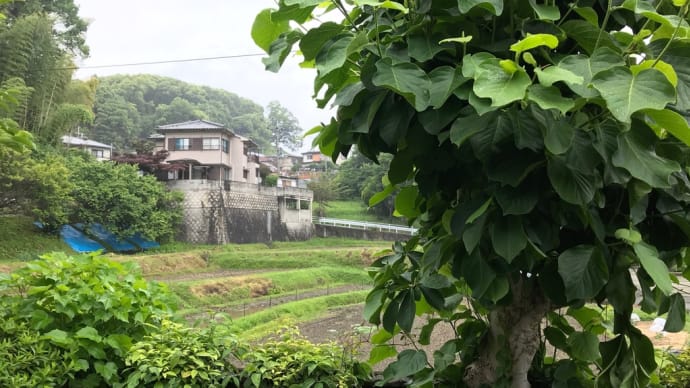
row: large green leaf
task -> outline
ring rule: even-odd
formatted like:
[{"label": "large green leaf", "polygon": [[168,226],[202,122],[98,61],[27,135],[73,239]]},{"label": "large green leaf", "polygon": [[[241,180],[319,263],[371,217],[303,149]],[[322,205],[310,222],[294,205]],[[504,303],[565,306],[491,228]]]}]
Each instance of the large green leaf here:
[{"label": "large green leaf", "polygon": [[548,159],[547,171],[549,179],[554,189],[563,200],[569,203],[580,205],[585,205],[591,202],[597,189],[597,183],[593,175],[584,173],[571,168],[562,157],[553,157]]},{"label": "large green leaf", "polygon": [[492,226],[490,233],[494,251],[500,256],[510,263],[519,253],[523,251],[527,244],[527,238],[523,228],[522,222],[520,217],[512,216],[506,216],[498,219]]},{"label": "large green leaf", "polygon": [[431,82],[430,89],[430,105],[435,109],[440,108],[459,86],[469,80],[462,75],[462,70],[460,67],[440,66],[431,71],[428,75]]},{"label": "large green leaf", "polygon": [[529,76],[524,69],[520,67],[509,70],[505,70],[498,59],[489,59],[481,62],[480,67],[475,69],[475,81],[473,87],[474,93],[480,97],[492,99],[492,106],[498,107],[506,105],[514,101],[522,100],[525,96],[527,88],[531,83]]},{"label": "large green leaf", "polygon": [[256,17],[251,29],[251,34],[252,38],[257,45],[268,53],[272,42],[278,38],[283,33],[289,30],[289,25],[288,21],[284,21],[276,22],[271,19],[271,13],[275,10],[271,9],[263,9]]},{"label": "large green leaf", "polygon": [[421,350],[406,349],[400,352],[396,361],[387,366],[383,373],[384,377],[384,381],[389,381],[398,380],[408,376],[410,376],[424,369],[427,365],[427,360],[426,353]]},{"label": "large green leaf", "polygon": [[679,114],[668,109],[660,110],[653,110],[649,109],[643,111],[645,122],[657,133],[670,133],[675,137],[690,147],[690,126],[686,118]]},{"label": "large green leaf", "polygon": [[[664,62],[668,63],[669,65],[673,66],[678,79],[677,90],[677,99],[675,105],[681,111],[690,111],[690,65],[690,42],[686,40],[684,41],[677,40],[670,43],[662,58]],[[660,49],[666,45],[666,39],[653,42],[650,46],[654,49],[662,50]]]},{"label": "large green leaf", "polygon": [[599,347],[599,340],[596,334],[587,331],[583,332],[574,332],[569,335],[567,342],[570,347],[570,352],[571,356],[578,360],[590,362],[593,362],[600,358]]},{"label": "large green leaf", "polygon": [[564,82],[569,85],[582,85],[584,80],[583,75],[577,75],[571,71],[559,66],[549,66],[543,69],[538,67],[534,69],[535,73],[537,76],[540,84],[547,87],[552,85],[557,82]]},{"label": "large green leaf", "polygon": [[403,291],[403,297],[400,303],[397,321],[401,329],[406,332],[411,332],[414,320],[416,307],[413,290]]},{"label": "large green leaf", "polygon": [[539,84],[529,85],[528,92],[528,99],[538,104],[541,108],[546,110],[551,109],[556,109],[565,115],[569,111],[575,107],[575,101],[569,98],[563,97],[559,89],[553,86],[544,86]]},{"label": "large green leaf", "polygon": [[385,58],[380,60],[376,64],[376,71],[372,80],[375,85],[385,87],[394,91],[402,96],[418,111],[422,111],[428,107],[430,99],[430,81],[429,77],[423,70],[413,63],[398,63],[394,64],[390,58]]},{"label": "large green leaf", "polygon": [[562,253],[558,258],[558,272],[564,281],[566,296],[568,301],[581,300],[587,300],[593,298],[601,289],[606,284],[609,275],[606,261],[600,249],[592,246],[581,245],[569,249]]},{"label": "large green leaf", "polygon": [[477,70],[478,70],[483,62],[489,59],[495,58],[495,56],[490,53],[486,52],[481,52],[474,54],[468,54],[463,57],[462,64],[462,73],[464,77],[471,78],[475,78]]},{"label": "large green leaf", "polygon": [[614,166],[624,168],[634,177],[648,184],[653,187],[667,188],[671,187],[669,180],[671,174],[681,170],[677,162],[667,159],[661,158],[656,152],[652,143],[639,131],[634,128],[630,132],[623,133],[618,136],[618,147],[612,157],[612,162]]},{"label": "large green leaf", "polygon": [[343,66],[347,60],[348,54],[348,48],[350,44],[354,39],[353,34],[346,33],[348,34],[339,34],[330,39],[322,45],[315,58],[316,66],[317,70],[322,77]]},{"label": "large green leaf", "polygon": [[299,44],[300,50],[301,50],[305,60],[310,60],[315,59],[318,53],[324,45],[327,42],[334,37],[343,32],[344,28],[341,24],[330,22],[325,22],[316,28],[309,30],[302,39]]},{"label": "large green leaf", "polygon": [[443,37],[433,35],[428,33],[420,33],[408,37],[408,50],[410,57],[420,62],[424,62],[430,60],[438,53],[444,50],[443,46],[439,45],[439,42]]},{"label": "large green leaf", "polygon": [[606,102],[608,108],[616,119],[625,123],[630,123],[632,114],[643,109],[664,109],[668,103],[675,102],[675,89],[662,72],[653,68],[643,70],[634,75],[629,68],[624,66],[618,66],[598,73],[592,79],[592,84],[599,92]]},{"label": "large green leaf", "polygon": [[574,39],[585,52],[591,53],[598,48],[604,47],[616,50],[618,49],[615,41],[609,33],[600,34],[600,28],[584,20],[573,19],[567,21],[560,26],[570,38]]},{"label": "large green leaf", "polygon": [[537,4],[536,0],[529,0],[530,5],[537,15],[539,19],[544,20],[555,21],[559,19],[561,15],[558,7],[554,5],[549,5],[547,0],[544,4]]},{"label": "large green leaf", "polygon": [[655,248],[643,242],[633,245],[635,253],[644,269],[654,281],[657,287],[666,295],[670,295],[673,289],[668,269],[665,263],[658,257],[658,253]]},{"label": "large green leaf", "polygon": [[[608,48],[599,48],[589,57],[582,54],[567,56],[561,60],[558,67],[571,72],[577,77],[582,79],[582,83],[575,83],[564,80],[573,91],[583,97],[588,98],[592,98],[598,96],[598,92],[589,86],[593,76],[602,71],[624,64],[624,62],[620,55]],[[550,71],[558,73],[555,69]],[[565,77],[561,73],[560,77]]]},{"label": "large green leaf", "polygon": [[418,190],[416,186],[407,186],[400,190],[395,199],[395,210],[402,215],[406,217],[411,218],[415,217],[419,215],[419,211],[416,205],[416,200],[418,196]]},{"label": "large green leaf", "polygon": [[524,184],[516,188],[509,186],[505,186],[496,191],[494,195],[502,210],[504,215],[521,215],[530,213],[537,203],[539,199],[539,193],[534,185]]},{"label": "large green leaf", "polygon": [[571,124],[564,118],[560,120],[550,120],[550,125],[545,125],[544,143],[547,150],[555,155],[558,155],[567,152],[571,145],[575,136],[575,130]]},{"label": "large green leaf", "polygon": [[664,327],[664,331],[673,332],[678,332],[684,329],[686,319],[686,315],[685,300],[680,293],[676,293],[671,295],[669,299],[669,309],[666,323]]},{"label": "large green leaf", "polygon": [[496,114],[486,114],[481,116],[475,115],[457,118],[453,123],[450,130],[450,139],[453,144],[460,146],[475,134],[485,129],[496,118]]},{"label": "large green leaf", "polygon": [[518,41],[510,46],[510,50],[514,52],[518,55],[523,52],[538,47],[542,46],[546,46],[550,49],[554,49],[558,46],[559,42],[557,37],[551,34],[546,34],[540,33],[538,34],[529,34],[524,38]]},{"label": "large green leaf", "polygon": [[477,7],[483,8],[487,10],[497,16],[502,14],[503,8],[503,0],[458,0],[458,8],[461,13],[465,14],[469,12],[472,8]]}]

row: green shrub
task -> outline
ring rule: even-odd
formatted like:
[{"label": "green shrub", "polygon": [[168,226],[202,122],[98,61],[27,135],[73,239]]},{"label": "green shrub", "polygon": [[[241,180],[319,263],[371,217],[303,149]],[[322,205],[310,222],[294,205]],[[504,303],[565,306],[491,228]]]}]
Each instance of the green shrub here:
[{"label": "green shrub", "polygon": [[75,351],[54,346],[48,339],[44,338],[36,331],[29,328],[26,323],[19,323],[1,316],[0,325],[0,370],[0,386],[15,388],[45,386],[62,386],[75,374],[88,367],[84,362],[80,362],[75,356]]},{"label": "green shrub", "polygon": [[347,350],[333,343],[313,344],[301,336],[295,328],[288,328],[279,333],[275,340],[267,341],[263,345],[244,355],[243,360],[246,364],[241,374],[246,386],[259,388],[268,387],[289,387],[296,386],[308,388],[313,387],[354,387],[361,386],[361,379],[368,377],[370,372],[366,366],[355,361],[353,349]]},{"label": "green shrub", "polygon": [[[170,297],[164,285],[157,283],[151,283],[142,278],[133,264],[113,262],[97,254],[68,256],[63,253],[46,254],[39,260],[28,262],[26,266],[0,278],[0,321],[7,322],[0,330],[0,336],[8,336],[8,327],[25,325],[28,329],[34,331],[56,348],[64,350],[81,368],[73,378],[92,385],[105,384],[111,385],[120,381],[119,371],[124,367],[124,361],[131,345],[153,331],[162,320],[171,316]],[[25,372],[30,375],[35,372],[29,364]],[[0,365],[11,363],[10,359],[0,359]],[[1,353],[0,357],[10,357]]]},{"label": "green shrub", "polygon": [[690,387],[690,348],[685,347],[681,353],[677,355],[673,355],[668,353],[664,356],[665,358],[663,365],[659,370],[659,379],[662,387],[677,388],[681,388]]},{"label": "green shrub", "polygon": [[216,336],[214,330],[199,330],[191,328],[167,320],[162,322],[160,329],[148,335],[131,347],[125,361],[127,368],[125,372],[127,376],[126,387],[157,386],[161,384],[166,387],[224,387],[232,382],[236,387],[239,382],[235,368],[227,361],[238,349],[238,344],[234,336]]}]

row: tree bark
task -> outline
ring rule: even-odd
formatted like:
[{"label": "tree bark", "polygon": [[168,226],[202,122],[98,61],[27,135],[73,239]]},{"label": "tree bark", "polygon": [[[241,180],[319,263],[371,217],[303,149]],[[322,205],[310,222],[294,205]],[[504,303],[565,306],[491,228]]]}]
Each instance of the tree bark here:
[{"label": "tree bark", "polygon": [[[493,386],[502,376],[498,373],[507,373],[513,388],[530,388],[527,376],[533,359],[540,345],[540,324],[546,313],[553,307],[539,287],[535,278],[521,278],[511,282],[512,303],[505,306],[500,306],[489,313],[489,330],[480,346],[478,359],[466,368],[464,380],[469,387]],[[505,367],[509,368],[508,372],[502,371]],[[501,363],[510,363],[502,366]]]}]

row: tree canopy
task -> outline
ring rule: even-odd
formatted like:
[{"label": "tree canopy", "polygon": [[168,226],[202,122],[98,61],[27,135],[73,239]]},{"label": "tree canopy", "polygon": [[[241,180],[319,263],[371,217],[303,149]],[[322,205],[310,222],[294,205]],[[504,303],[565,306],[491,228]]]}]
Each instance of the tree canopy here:
[{"label": "tree canopy", "polygon": [[267,107],[267,121],[268,129],[271,134],[271,141],[275,155],[282,156],[284,147],[290,150],[298,148],[301,143],[300,135],[303,131],[299,126],[297,118],[277,101],[271,101]]},{"label": "tree canopy", "polygon": [[171,78],[145,74],[140,75],[117,75],[99,78],[94,107],[95,119],[92,132],[94,137],[100,141],[113,144],[118,148],[130,149],[138,140],[145,138],[155,131],[156,126],[198,119],[205,119],[223,124],[238,134],[251,138],[263,149],[270,147],[270,135],[261,105],[221,89],[195,85]]},{"label": "tree canopy", "polygon": [[[647,386],[657,366],[651,341],[629,322],[637,294],[633,275],[642,294],[641,309],[648,313],[667,314],[666,331],[679,331],[685,325],[685,302],[674,289],[669,267],[684,271],[688,265],[690,180],[688,175],[690,90],[688,0],[542,2],[531,0],[347,1],[287,0],[257,15],[251,35],[268,54],[264,61],[268,70],[277,71],[289,53],[298,48],[306,67],[316,68],[315,90],[320,108],[332,103],[338,108],[335,119],[315,131],[316,142],[327,155],[347,154],[352,146],[374,161],[382,153],[393,154],[381,198],[403,185],[395,201],[396,209],[419,228],[419,234],[405,243],[396,243],[388,255],[373,263],[374,288],[366,299],[365,317],[382,328],[374,337],[379,345],[371,355],[373,361],[397,355],[384,372],[386,382],[411,376],[417,386],[449,384],[526,387],[534,385],[625,387]],[[397,353],[386,341],[399,334],[409,337],[416,315],[434,312],[418,339],[424,345],[437,324],[449,324],[458,335],[430,355],[417,348]],[[546,342],[566,358],[544,354]]]}]

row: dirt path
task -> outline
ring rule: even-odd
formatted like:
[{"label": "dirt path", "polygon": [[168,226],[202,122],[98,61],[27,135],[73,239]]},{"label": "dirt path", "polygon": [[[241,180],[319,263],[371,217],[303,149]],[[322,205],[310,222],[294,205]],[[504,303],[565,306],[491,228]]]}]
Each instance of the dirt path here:
[{"label": "dirt path", "polygon": [[147,280],[153,280],[161,282],[179,282],[197,280],[201,280],[227,277],[240,276],[250,274],[273,272],[281,270],[279,269],[256,269],[254,270],[221,270],[198,272],[194,272],[174,274],[154,274],[145,276]]}]

